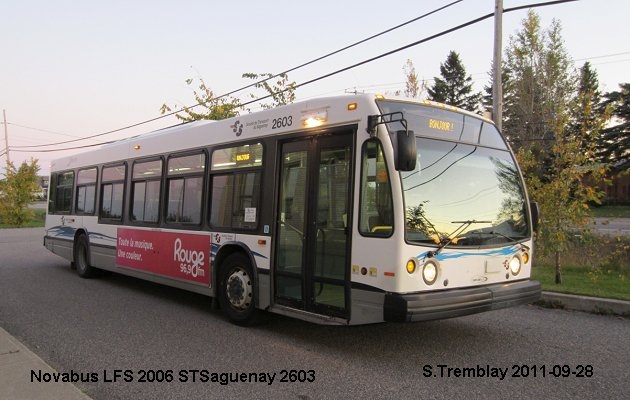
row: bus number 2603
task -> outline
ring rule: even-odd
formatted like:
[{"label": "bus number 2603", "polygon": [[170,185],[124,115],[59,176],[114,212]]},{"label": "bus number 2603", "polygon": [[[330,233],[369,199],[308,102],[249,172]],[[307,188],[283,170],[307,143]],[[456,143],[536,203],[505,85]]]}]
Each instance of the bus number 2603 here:
[{"label": "bus number 2603", "polygon": [[291,126],[292,124],[292,116],[284,116],[286,117],[281,117],[273,119],[272,122],[272,129],[277,129]]}]

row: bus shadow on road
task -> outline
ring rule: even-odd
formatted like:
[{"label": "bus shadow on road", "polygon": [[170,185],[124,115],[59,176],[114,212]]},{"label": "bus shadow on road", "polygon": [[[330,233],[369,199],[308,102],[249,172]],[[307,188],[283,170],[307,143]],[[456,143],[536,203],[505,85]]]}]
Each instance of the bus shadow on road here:
[{"label": "bus shadow on road", "polygon": [[[258,324],[246,327],[231,324],[218,308],[212,306],[212,298],[199,294],[107,271],[96,279],[85,280],[76,277],[92,296],[98,296],[98,292],[120,292],[120,297],[130,304],[135,303],[134,307],[154,307],[162,309],[161,319],[167,317],[169,313],[177,313],[184,309],[193,310],[191,323],[199,330],[223,330],[225,334],[247,337],[254,342],[279,342],[290,348],[341,356],[350,362],[373,363],[410,363],[409,359],[424,359],[437,361],[449,359],[462,352],[483,359],[499,345],[507,352],[522,345],[524,334],[514,334],[520,328],[513,325],[511,314],[520,308],[491,312],[443,320],[411,323],[383,323],[355,326],[342,326],[320,325],[280,315],[263,312],[263,317]],[[73,272],[65,265],[56,267],[69,275]]]}]

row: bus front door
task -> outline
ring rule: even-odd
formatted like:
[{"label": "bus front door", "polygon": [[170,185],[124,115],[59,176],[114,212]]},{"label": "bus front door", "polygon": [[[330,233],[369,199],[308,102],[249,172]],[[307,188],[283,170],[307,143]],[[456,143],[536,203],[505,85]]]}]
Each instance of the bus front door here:
[{"label": "bus front door", "polygon": [[350,269],[349,265],[352,182],[352,132],[313,137],[296,141],[286,142],[281,145],[280,178],[278,191],[277,234],[274,269],[274,298],[276,303],[319,314],[344,318],[348,316]]}]

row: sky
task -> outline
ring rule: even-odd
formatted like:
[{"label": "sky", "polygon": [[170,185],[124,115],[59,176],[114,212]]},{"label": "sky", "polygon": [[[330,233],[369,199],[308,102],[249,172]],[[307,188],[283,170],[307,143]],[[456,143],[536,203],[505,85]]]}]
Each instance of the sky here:
[{"label": "sky", "polygon": [[[449,4],[455,0],[316,1],[272,0],[265,2],[182,0],[177,1],[141,0],[76,1],[72,0],[0,0],[0,109],[5,110],[7,125],[0,119],[0,179],[4,176],[6,145],[3,133],[6,126],[11,161],[16,165],[31,158],[38,159],[41,175],[48,175],[50,160],[83,150],[40,152],[22,146],[42,145],[81,138],[115,130],[159,117],[161,104],[172,106],[195,105],[193,90],[202,78],[215,94],[223,94],[253,83],[241,77],[243,73],[278,73],[342,48]],[[430,80],[439,75],[439,68],[451,50],[456,50],[479,91],[488,83],[493,52],[494,20],[490,19],[297,89],[297,100],[354,92],[392,93],[405,87],[404,64],[411,59],[420,78]],[[630,82],[630,29],[627,18],[630,13],[630,0],[580,0],[575,2],[536,8],[543,28],[548,28],[554,18],[560,21],[565,47],[576,68],[588,60],[597,72],[602,92],[617,90],[619,83]],[[464,0],[441,11],[348,50],[290,73],[289,78],[299,84],[412,43],[494,11],[495,0]],[[62,149],[124,138],[178,124],[173,116],[88,140],[45,148]],[[520,29],[528,10],[520,10],[503,15],[503,48],[509,44],[509,38]],[[544,0],[504,0],[504,8],[538,3]],[[265,94],[251,87],[234,95],[245,101],[250,100],[250,93]],[[194,79],[192,86],[186,84],[186,79]]]}]

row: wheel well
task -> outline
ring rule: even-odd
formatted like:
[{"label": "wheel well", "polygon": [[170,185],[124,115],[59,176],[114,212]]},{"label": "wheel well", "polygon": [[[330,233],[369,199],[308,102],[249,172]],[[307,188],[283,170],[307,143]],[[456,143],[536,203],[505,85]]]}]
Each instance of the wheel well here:
[{"label": "wheel well", "polygon": [[[236,253],[240,253],[244,255],[250,262],[252,269],[254,281],[257,282],[258,278],[256,263],[254,259],[250,250],[245,245],[238,243],[227,243],[222,246],[217,254],[214,259],[213,265],[216,267],[213,270],[213,282],[218,282],[220,275],[220,269],[224,260],[231,255]],[[254,289],[255,296],[257,296],[257,288]],[[255,303],[258,303],[257,298]]]},{"label": "wheel well", "polygon": [[225,259],[229,256],[235,253],[241,253],[247,257],[250,261],[252,268],[256,271],[256,264],[249,250],[246,246],[239,244],[233,243],[235,244],[226,244],[221,247],[214,260],[214,264],[219,267]]}]

